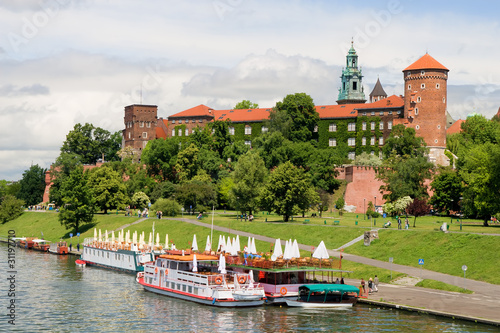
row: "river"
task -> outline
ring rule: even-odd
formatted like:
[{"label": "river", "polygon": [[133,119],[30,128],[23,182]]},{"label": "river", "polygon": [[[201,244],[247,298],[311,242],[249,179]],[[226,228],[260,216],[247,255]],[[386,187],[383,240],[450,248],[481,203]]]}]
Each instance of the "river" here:
[{"label": "river", "polygon": [[[0,244],[2,255],[1,265],[0,302],[2,313],[0,324],[0,331],[11,332],[128,332],[132,331],[197,332],[358,332],[418,331],[423,332],[498,332],[496,327],[389,309],[384,309],[358,304],[350,310],[308,310],[275,306],[243,309],[221,309],[169,298],[146,292],[136,283],[134,275],[92,267],[76,267],[74,256],[61,256],[16,248],[13,274],[7,263],[7,244]],[[8,313],[15,314],[14,325],[10,324]],[[15,289],[15,296],[9,296],[9,289]],[[14,280],[7,280],[14,274]],[[10,305],[13,299],[15,308]]]}]

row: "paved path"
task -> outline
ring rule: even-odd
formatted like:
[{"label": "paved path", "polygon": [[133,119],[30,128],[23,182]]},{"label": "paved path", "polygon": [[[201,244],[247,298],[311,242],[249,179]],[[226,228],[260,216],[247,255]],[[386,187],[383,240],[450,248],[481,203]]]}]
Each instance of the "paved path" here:
[{"label": "paved path", "polygon": [[[424,279],[431,279],[472,290],[475,294],[466,294],[415,287],[386,284],[380,284],[378,293],[368,296],[368,301],[383,306],[389,306],[393,304],[403,305],[413,308],[425,309],[435,314],[447,315],[451,317],[456,316],[470,319],[475,317],[487,319],[486,321],[500,326],[500,286],[484,282],[472,280],[418,268],[390,263],[350,254],[343,253],[343,259],[399,272]],[[214,230],[250,237],[267,242],[274,243],[275,238],[258,235],[214,225]],[[172,220],[178,220],[208,228],[212,225],[200,221],[184,218],[165,218]],[[312,245],[299,244],[300,249],[310,251]],[[327,250],[331,256],[340,257],[340,252],[333,250]],[[351,284],[358,285],[359,280],[351,280]]]}]

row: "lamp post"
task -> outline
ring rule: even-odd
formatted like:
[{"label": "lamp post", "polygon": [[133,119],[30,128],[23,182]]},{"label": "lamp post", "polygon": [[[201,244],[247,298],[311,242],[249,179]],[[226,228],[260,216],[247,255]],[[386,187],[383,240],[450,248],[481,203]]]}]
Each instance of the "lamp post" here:
[{"label": "lamp post", "polygon": [[[460,226],[460,231],[462,231],[462,224],[461,203],[463,199],[463,197],[459,197],[459,210]],[[464,273],[465,275],[465,270]]]},{"label": "lamp post", "polygon": [[[377,209],[376,200],[376,196],[374,196],[374,201],[375,203],[374,208],[375,212],[377,212],[378,214]],[[371,219],[372,223],[371,227],[373,228],[373,219]]]},{"label": "lamp post", "polygon": [[[450,224],[452,224],[453,218],[452,214],[450,212]],[[455,200],[451,199],[450,198],[451,204],[450,205],[453,210],[453,201]]]},{"label": "lamp post", "polygon": [[366,218],[366,206],[365,201],[366,203],[366,198],[362,199],[364,200],[364,221]]}]

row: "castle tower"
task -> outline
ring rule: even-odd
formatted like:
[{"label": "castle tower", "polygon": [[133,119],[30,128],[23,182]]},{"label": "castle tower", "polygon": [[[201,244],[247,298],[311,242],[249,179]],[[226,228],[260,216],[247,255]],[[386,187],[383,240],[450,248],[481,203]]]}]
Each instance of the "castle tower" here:
[{"label": "castle tower", "polygon": [[428,54],[425,55],[403,70],[405,83],[404,110],[405,125],[415,129],[416,135],[423,138],[430,149],[430,159],[437,164],[446,164],[444,153],[446,146],[447,79],[449,70]]},{"label": "castle tower", "polygon": [[157,105],[142,105],[134,104],[125,107],[125,114],[124,118],[125,128],[122,133],[124,142],[123,147],[131,147],[140,154],[146,145],[148,141],[156,138],[157,112]]},{"label": "castle tower", "polygon": [[382,86],[379,79],[377,79],[377,81],[372,91],[369,96],[370,98],[370,103],[376,102],[376,101],[387,98],[387,95]]},{"label": "castle tower", "polygon": [[342,70],[341,81],[341,88],[339,89],[339,93],[337,103],[342,104],[365,103],[366,101],[362,84],[362,77],[361,69],[358,69],[358,57],[353,47],[353,42],[351,42],[351,47],[346,57],[346,68]]}]

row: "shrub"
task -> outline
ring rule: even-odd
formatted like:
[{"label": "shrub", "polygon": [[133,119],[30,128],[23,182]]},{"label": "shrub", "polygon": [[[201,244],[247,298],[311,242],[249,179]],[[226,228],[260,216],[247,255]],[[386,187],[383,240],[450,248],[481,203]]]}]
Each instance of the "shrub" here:
[{"label": "shrub", "polygon": [[177,202],[175,200],[169,199],[160,198],[152,205],[151,210],[152,210],[156,213],[157,211],[161,211],[164,217],[165,216],[173,216],[180,215],[181,211],[181,205]]}]

